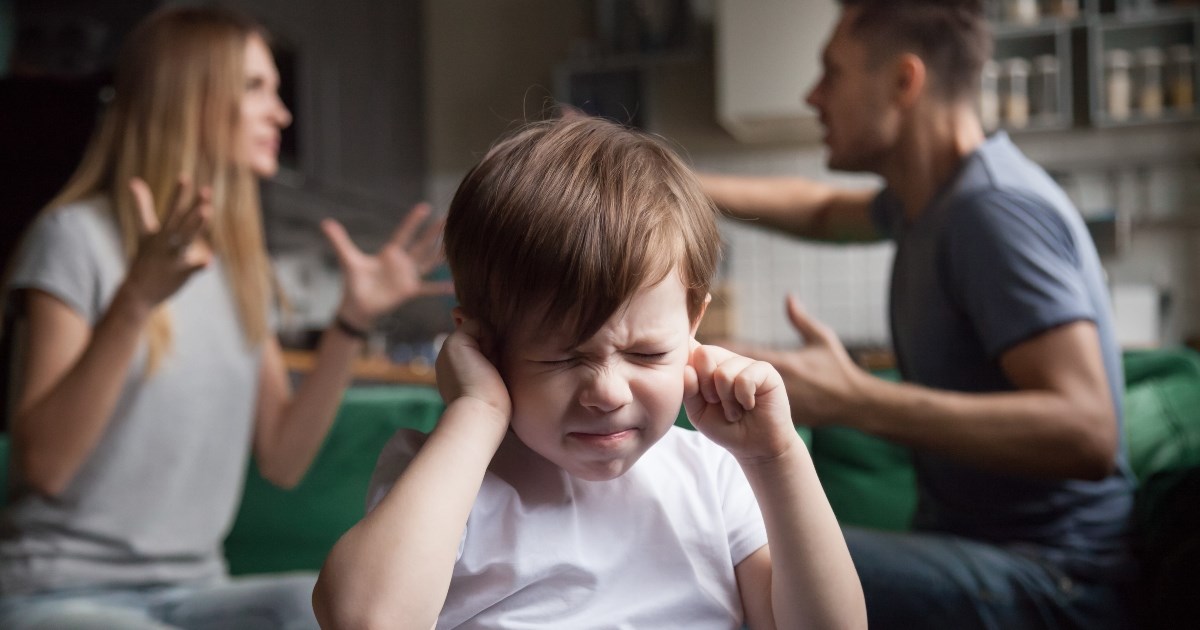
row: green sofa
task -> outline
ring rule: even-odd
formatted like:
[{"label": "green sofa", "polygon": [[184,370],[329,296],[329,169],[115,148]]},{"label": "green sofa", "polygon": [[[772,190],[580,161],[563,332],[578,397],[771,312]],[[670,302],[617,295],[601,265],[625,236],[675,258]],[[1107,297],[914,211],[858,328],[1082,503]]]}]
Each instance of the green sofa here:
[{"label": "green sofa", "polygon": [[[1200,565],[1200,355],[1188,349],[1127,352],[1123,358],[1126,378],[1125,417],[1130,460],[1140,484],[1135,520],[1145,568],[1140,582],[1148,627],[1173,627],[1189,608]],[[251,465],[239,514],[224,547],[233,574],[318,569],[333,542],[363,516],[367,485],[380,449],[398,428],[432,429],[443,407],[434,388],[414,386],[352,387],[346,394],[332,430],[311,470],[295,490],[283,491],[268,484]],[[833,508],[842,523],[893,530],[907,529],[915,504],[914,475],[905,449],[849,429],[832,427],[801,431]],[[0,461],[8,460],[6,436],[0,436]],[[880,373],[884,378],[895,378],[895,373]]]}]

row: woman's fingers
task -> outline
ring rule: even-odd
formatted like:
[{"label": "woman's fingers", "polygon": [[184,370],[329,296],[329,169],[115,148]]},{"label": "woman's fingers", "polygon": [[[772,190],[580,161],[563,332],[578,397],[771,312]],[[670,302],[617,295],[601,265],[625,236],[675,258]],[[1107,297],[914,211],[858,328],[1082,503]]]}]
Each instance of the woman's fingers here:
[{"label": "woman's fingers", "polygon": [[175,230],[188,212],[198,200],[192,193],[192,184],[188,176],[180,174],[169,196],[167,203],[167,211],[162,223],[162,230]]},{"label": "woman's fingers", "polygon": [[351,260],[355,255],[363,255],[351,239],[343,226],[337,221],[333,219],[326,219],[321,222],[321,227],[334,249],[336,255],[343,270],[350,267]]},{"label": "woman's fingers", "polygon": [[429,203],[422,202],[414,205],[395,230],[389,240],[390,243],[406,249],[417,229],[428,217],[432,211]]},{"label": "woman's fingers", "polygon": [[133,177],[129,183],[129,188],[133,196],[137,212],[139,235],[145,236],[159,232],[160,226],[154,206],[153,196],[147,184],[141,178]]}]

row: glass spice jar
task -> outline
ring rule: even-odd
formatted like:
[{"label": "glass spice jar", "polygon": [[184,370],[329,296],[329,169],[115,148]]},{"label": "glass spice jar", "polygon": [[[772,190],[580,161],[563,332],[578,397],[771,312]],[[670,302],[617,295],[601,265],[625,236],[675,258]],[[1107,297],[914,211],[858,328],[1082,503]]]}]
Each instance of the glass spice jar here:
[{"label": "glass spice jar", "polygon": [[1130,117],[1132,108],[1131,54],[1125,49],[1111,49],[1105,52],[1105,111],[1109,119],[1113,121],[1124,121]]},{"label": "glass spice jar", "polygon": [[1177,112],[1186,114],[1195,111],[1195,73],[1194,52],[1192,46],[1185,44],[1178,44],[1170,47],[1167,52],[1168,64],[1167,91],[1171,107]]},{"label": "glass spice jar", "polygon": [[1029,62],[1022,58],[1010,58],[1004,64],[1005,91],[1003,97],[1003,115],[1005,124],[1009,127],[1015,129],[1025,128],[1029,122],[1029,96],[1028,92]]},{"label": "glass spice jar", "polygon": [[1164,90],[1163,73],[1164,55],[1162,49],[1155,47],[1143,47],[1137,51],[1137,98],[1138,112],[1144,119],[1159,119],[1163,113]]}]

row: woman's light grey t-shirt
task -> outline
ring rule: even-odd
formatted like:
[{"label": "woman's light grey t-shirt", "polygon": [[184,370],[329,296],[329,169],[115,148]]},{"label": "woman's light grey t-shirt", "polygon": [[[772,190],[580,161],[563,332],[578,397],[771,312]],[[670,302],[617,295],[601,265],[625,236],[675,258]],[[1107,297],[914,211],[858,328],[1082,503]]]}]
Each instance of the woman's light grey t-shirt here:
[{"label": "woman's light grey t-shirt", "polygon": [[[144,378],[146,347],[142,341],[103,436],[61,496],[49,498],[30,491],[12,465],[8,505],[0,521],[0,592],[10,594],[95,585],[129,585],[213,579],[226,573],[221,547],[239,502],[251,441],[261,350],[245,341],[231,291],[218,260],[193,276],[167,303],[172,319],[172,349],[149,379]],[[34,225],[15,264],[9,288],[41,290],[61,300],[94,326],[101,318],[126,273],[115,220],[105,200],[95,198],[43,214]]]}]

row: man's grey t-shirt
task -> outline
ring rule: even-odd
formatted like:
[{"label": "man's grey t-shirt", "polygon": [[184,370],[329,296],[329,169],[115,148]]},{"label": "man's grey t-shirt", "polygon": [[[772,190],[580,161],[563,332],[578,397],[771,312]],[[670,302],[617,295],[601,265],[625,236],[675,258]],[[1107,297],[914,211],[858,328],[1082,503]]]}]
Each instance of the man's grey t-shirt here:
[{"label": "man's grey t-shirt", "polygon": [[902,206],[888,189],[878,196],[871,211],[878,226],[897,242],[890,296],[890,321],[899,369],[905,380],[933,388],[964,392],[1002,392],[1016,389],[1000,368],[1000,356],[1014,346],[1059,325],[1086,319],[1096,325],[1121,441],[1116,472],[1103,481],[1051,480],[981,470],[962,460],[924,452],[913,453],[920,496],[914,527],[1028,549],[1078,574],[1097,577],[1121,574],[1128,563],[1127,537],[1132,499],[1132,480],[1125,454],[1122,412],[1123,374],[1101,262],[1083,221],[1065,194],[1041,168],[1027,159],[1003,133],[997,133],[964,161],[955,177],[913,222],[906,220]]},{"label": "man's grey t-shirt", "polygon": [[[166,303],[172,318],[172,347],[154,374],[145,379],[146,347],[142,342],[102,437],[60,497],[49,498],[29,490],[12,466],[8,505],[0,521],[0,593],[12,594],[95,585],[132,585],[214,579],[226,574],[221,545],[234,517],[243,484],[251,438],[262,346],[252,348],[244,338],[231,292],[218,259],[195,275]],[[39,218],[26,239],[9,284],[11,289],[38,289],[58,298],[94,326],[103,315],[127,271],[114,218],[105,200],[95,199],[48,212]]]}]

